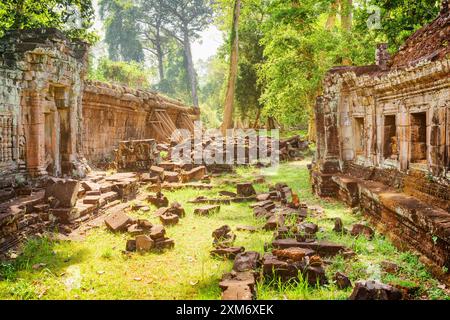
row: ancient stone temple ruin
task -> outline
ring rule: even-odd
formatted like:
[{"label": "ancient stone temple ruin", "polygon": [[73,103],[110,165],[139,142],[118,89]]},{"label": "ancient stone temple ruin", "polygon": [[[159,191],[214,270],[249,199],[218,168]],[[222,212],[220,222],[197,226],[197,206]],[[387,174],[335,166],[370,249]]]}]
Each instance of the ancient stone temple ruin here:
[{"label": "ancient stone temple ruin", "polygon": [[54,222],[79,222],[113,201],[127,200],[138,188],[138,180],[134,175],[125,173],[105,178],[106,174],[98,175],[90,169],[99,162],[113,163],[115,159],[119,170],[130,171],[147,170],[155,162],[155,148],[158,143],[170,141],[172,132],[176,129],[193,130],[193,121],[199,117],[198,110],[153,92],[85,80],[87,63],[88,47],[85,43],[69,40],[57,29],[35,29],[31,30],[9,31],[0,40],[0,253],[16,244],[30,234],[54,227]]},{"label": "ancient stone temple ruin", "polygon": [[166,98],[156,93],[96,82],[85,81],[88,46],[84,43],[69,40],[57,29],[38,29],[33,30],[9,31],[0,41],[0,188],[13,185],[18,177],[61,176],[83,176],[87,169],[88,163],[113,158],[115,149],[122,140],[154,138],[159,141],[167,140],[176,128],[194,129],[192,121],[198,116],[197,110],[184,105],[179,101]]},{"label": "ancient stone temple ruin", "polygon": [[385,43],[378,46],[375,65],[356,67],[335,67],[328,72],[324,81],[324,92],[317,100],[315,115],[317,130],[317,152],[311,167],[311,177],[315,193],[321,196],[338,197],[352,207],[359,207],[386,234],[399,246],[419,250],[438,271],[450,267],[450,55],[450,13],[446,0],[438,18],[412,35],[392,59],[387,52]]}]

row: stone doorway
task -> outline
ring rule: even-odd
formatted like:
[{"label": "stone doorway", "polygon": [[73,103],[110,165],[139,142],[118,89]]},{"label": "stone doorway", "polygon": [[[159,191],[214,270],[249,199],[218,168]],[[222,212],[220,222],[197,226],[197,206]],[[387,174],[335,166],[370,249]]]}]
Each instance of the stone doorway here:
[{"label": "stone doorway", "polygon": [[426,163],[427,157],[427,123],[426,112],[421,112],[419,113],[413,113],[410,118],[411,124],[410,129],[411,135],[410,139],[411,143],[411,163]]},{"label": "stone doorway", "polygon": [[66,97],[66,90],[64,87],[50,86],[47,94],[45,98],[46,106],[44,111],[45,127],[45,169],[49,175],[58,176],[70,173],[70,114]]},{"label": "stone doorway", "polygon": [[365,150],[365,133],[364,118],[362,117],[355,117],[354,119],[354,123],[355,151],[356,155],[363,155]]},{"label": "stone doorway", "polygon": [[384,158],[389,159],[398,160],[398,140],[397,136],[396,117],[395,115],[385,115],[384,120]]}]

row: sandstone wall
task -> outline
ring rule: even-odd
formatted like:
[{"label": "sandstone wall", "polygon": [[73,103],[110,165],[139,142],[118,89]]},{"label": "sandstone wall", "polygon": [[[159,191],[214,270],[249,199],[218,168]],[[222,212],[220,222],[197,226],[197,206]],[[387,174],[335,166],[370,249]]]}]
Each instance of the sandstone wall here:
[{"label": "sandstone wall", "polygon": [[[193,120],[197,118],[196,110],[186,106],[180,102],[149,91],[136,90],[126,87],[98,82],[92,82],[86,81],[83,96],[83,154],[90,162],[98,162],[112,159],[114,149],[118,147],[119,141],[128,140],[137,140],[153,138],[159,141],[166,141],[170,138],[167,133],[171,132],[174,128],[191,129]],[[161,119],[164,115],[168,115],[165,119]],[[169,123],[161,123],[165,120]]]},{"label": "sandstone wall", "polygon": [[80,160],[78,156],[81,150],[81,97],[87,49],[85,43],[69,41],[62,33],[55,29],[34,29],[26,30],[8,31],[0,41],[0,173],[2,184],[9,185],[22,173],[33,176],[50,173],[55,175],[71,173],[79,167]]},{"label": "sandstone wall", "polygon": [[[410,37],[398,54],[391,59],[385,51],[386,45],[378,46],[375,65],[359,67],[336,67],[329,71],[325,77],[323,95],[317,99],[315,114],[317,130],[317,147],[316,158],[310,167],[313,189],[315,194],[340,198],[352,207],[357,207],[367,215],[381,231],[388,235],[399,247],[417,250],[442,273],[442,267],[450,268],[450,64],[448,40],[450,35],[450,12],[446,1],[440,16],[433,22]],[[450,275],[448,271],[442,276],[450,282]]]}]

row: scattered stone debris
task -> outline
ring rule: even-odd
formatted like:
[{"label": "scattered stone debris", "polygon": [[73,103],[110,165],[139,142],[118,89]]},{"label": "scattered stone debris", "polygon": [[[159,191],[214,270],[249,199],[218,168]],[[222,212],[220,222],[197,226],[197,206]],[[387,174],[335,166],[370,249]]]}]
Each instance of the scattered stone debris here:
[{"label": "scattered stone debris", "polygon": [[200,215],[202,216],[206,216],[214,213],[218,213],[220,210],[220,206],[218,205],[210,205],[206,206],[194,209],[194,214]]},{"label": "scattered stone debris", "polygon": [[237,256],[236,255],[245,251],[245,248],[243,247],[224,247],[222,248],[216,248],[214,249],[210,252],[212,256],[219,256],[231,259],[233,259]]},{"label": "scattered stone debris", "polygon": [[379,282],[375,280],[364,280],[355,282],[355,286],[351,295],[349,298],[351,300],[400,300],[404,297],[402,291],[392,286],[385,284]]},{"label": "scattered stone debris", "polygon": [[256,195],[256,192],[252,184],[250,183],[239,183],[236,185],[237,189],[237,195],[240,196],[244,197],[248,197]]},{"label": "scattered stone debris", "polygon": [[[145,235],[138,235],[135,240],[136,250],[139,252],[145,251],[149,251],[154,247],[155,243],[149,236]],[[128,248],[128,244],[127,242],[127,246]]]},{"label": "scattered stone debris", "polygon": [[233,198],[237,197],[237,194],[233,192],[227,191],[219,191],[219,195]]},{"label": "scattered stone debris", "polygon": [[213,242],[213,246],[216,248],[229,248],[233,243],[236,238],[235,234],[231,232],[231,228],[227,225],[224,225],[217,229],[212,232]]},{"label": "scattered stone debris", "polygon": [[218,284],[223,291],[222,296],[222,300],[253,300],[255,296],[255,284],[256,282],[254,273],[251,271],[241,272],[237,272],[233,270],[231,273],[228,273],[223,276],[222,281]]},{"label": "scattered stone debris", "polygon": [[362,235],[366,237],[368,240],[372,240],[374,236],[375,233],[373,229],[369,227],[362,224],[354,224],[350,233],[353,236],[358,236]]},{"label": "scattered stone debris", "polygon": [[295,239],[282,239],[274,240],[272,243],[273,248],[285,249],[286,248],[295,247],[314,250],[318,254],[322,257],[331,257],[336,255],[345,251],[347,249],[342,245],[327,241],[300,242]]},{"label": "scattered stone debris", "polygon": [[174,243],[173,239],[165,238],[165,228],[161,225],[154,225],[150,226],[150,222],[143,220],[138,220],[135,226],[143,231],[141,234],[136,235],[135,239],[131,239],[127,241],[126,246],[126,251],[131,252],[136,251],[143,252],[147,252],[153,250],[159,250],[174,247]]},{"label": "scattered stone debris", "polygon": [[233,268],[234,271],[238,272],[242,272],[246,271],[255,270],[260,266],[260,260],[261,258],[259,253],[254,251],[248,251],[243,253],[239,253],[236,257],[234,261]]},{"label": "scattered stone debris", "polygon": [[52,206],[52,208],[56,208],[60,207],[65,208],[73,208],[76,204],[78,195],[81,185],[79,181],[75,180],[67,179],[68,180],[53,178],[48,178],[45,193],[45,199],[54,198],[57,202],[57,204]]},{"label": "scattered stone debris", "polygon": [[106,218],[105,221],[106,226],[112,231],[115,232],[122,231],[126,231],[131,222],[131,218],[127,215],[121,212],[116,212]]},{"label": "scattered stone debris", "polygon": [[337,217],[336,217],[334,222],[334,226],[333,231],[340,233],[345,232],[344,226],[341,218]]},{"label": "scattered stone debris", "polygon": [[204,166],[200,166],[187,171],[182,173],[181,175],[181,179],[183,183],[189,182],[192,181],[201,181],[206,174],[206,167]]},{"label": "scattered stone debris", "polygon": [[166,196],[165,196],[160,192],[158,192],[154,195],[149,195],[146,200],[150,203],[157,207],[157,208],[166,207],[169,205],[169,202]]},{"label": "scattered stone debris", "polygon": [[352,286],[350,279],[343,273],[341,272],[336,272],[333,278],[333,279],[336,283],[337,287],[342,290]]}]

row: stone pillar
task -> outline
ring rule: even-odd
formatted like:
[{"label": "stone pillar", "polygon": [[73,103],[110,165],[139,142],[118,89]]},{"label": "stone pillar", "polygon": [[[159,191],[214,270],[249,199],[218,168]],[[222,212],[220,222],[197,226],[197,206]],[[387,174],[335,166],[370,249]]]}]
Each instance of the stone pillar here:
[{"label": "stone pillar", "polygon": [[353,122],[352,115],[350,111],[350,98],[348,94],[345,94],[341,100],[341,102],[339,105],[339,125],[341,136],[342,147],[341,154],[342,160],[346,161],[350,161],[355,159],[354,143],[353,138],[354,131],[353,130]]},{"label": "stone pillar", "polygon": [[410,156],[410,149],[409,147],[411,143],[410,124],[409,114],[405,105],[401,104],[399,107],[399,111],[396,120],[397,131],[399,144],[399,158],[400,170],[407,170]]},{"label": "stone pillar", "polygon": [[27,153],[26,151],[27,159],[27,167],[29,174],[33,177],[46,174],[45,167],[45,118],[42,106],[41,95],[37,92],[32,92],[29,96],[29,101],[30,105],[28,107],[30,119],[27,141]]}]

